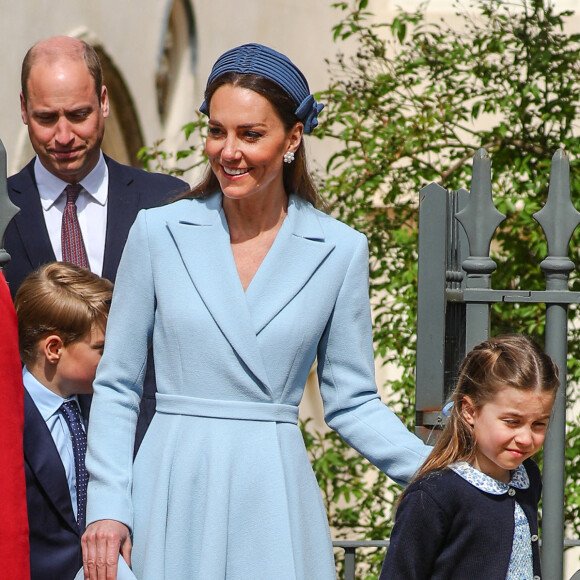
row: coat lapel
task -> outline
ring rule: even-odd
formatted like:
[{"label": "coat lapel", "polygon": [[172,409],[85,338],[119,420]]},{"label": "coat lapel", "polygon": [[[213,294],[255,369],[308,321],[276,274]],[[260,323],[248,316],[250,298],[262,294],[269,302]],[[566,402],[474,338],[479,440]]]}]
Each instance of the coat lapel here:
[{"label": "coat lapel", "polygon": [[23,437],[24,456],[40,485],[44,490],[48,499],[52,502],[58,512],[70,528],[78,533],[78,528],[75,520],[67,481],[63,465],[51,435],[43,419],[27,391],[25,390],[24,395],[25,417],[25,427]]},{"label": "coat lapel", "polygon": [[20,174],[11,179],[10,186],[13,194],[12,201],[22,210],[14,216],[13,221],[18,231],[20,239],[31,264],[36,265],[56,260],[45,222],[40,197],[34,176],[34,165],[35,159],[33,159]]},{"label": "coat lapel", "polygon": [[311,206],[295,196],[290,196],[288,215],[275,241],[247,290],[246,295],[256,334],[260,333],[263,329],[305,286],[316,270],[334,248],[334,244],[325,241],[325,235],[315,211]]},{"label": "coat lapel", "polygon": [[226,220],[221,208],[221,196],[216,195],[201,203],[194,202],[190,204],[191,212],[187,217],[173,221],[167,224],[188,273],[198,293],[217,324],[231,345],[257,379],[269,390],[269,380],[262,360],[244,292],[237,271],[230,246],[229,233]]},{"label": "coat lapel", "polygon": [[221,195],[210,197],[205,203],[191,203],[191,215],[167,224],[192,281],[210,313],[232,346],[254,375],[268,388],[268,379],[256,336],[303,288],[316,270],[334,248],[334,244],[325,241],[323,231],[316,213],[308,204],[291,195],[287,217],[272,247],[245,293],[240,282],[230,245],[229,233],[225,216],[221,208]]},{"label": "coat lapel", "polygon": [[109,185],[107,209],[107,223],[102,275],[108,279],[114,280],[128,233],[141,206],[141,195],[138,190],[130,191],[133,178],[130,172],[126,171],[123,166],[105,157],[109,175]]}]

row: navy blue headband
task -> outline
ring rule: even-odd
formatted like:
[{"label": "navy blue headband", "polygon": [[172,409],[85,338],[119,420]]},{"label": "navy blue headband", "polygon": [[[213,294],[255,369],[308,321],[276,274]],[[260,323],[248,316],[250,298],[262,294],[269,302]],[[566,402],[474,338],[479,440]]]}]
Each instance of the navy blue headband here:
[{"label": "navy blue headband", "polygon": [[[227,73],[233,72],[245,74],[255,74],[269,79],[281,87],[297,104],[295,115],[304,125],[304,133],[311,133],[318,123],[317,116],[325,105],[317,103],[311,94],[307,81],[301,71],[284,55],[268,47],[253,43],[243,45],[230,50],[223,54],[215,63],[209,76],[206,88],[217,78]],[[210,114],[205,99],[199,110],[206,115]]]}]

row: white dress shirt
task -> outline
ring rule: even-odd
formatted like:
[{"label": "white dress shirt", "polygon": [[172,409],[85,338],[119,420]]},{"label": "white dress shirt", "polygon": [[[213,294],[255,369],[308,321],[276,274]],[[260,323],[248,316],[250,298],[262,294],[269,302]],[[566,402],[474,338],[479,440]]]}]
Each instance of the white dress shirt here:
[{"label": "white dress shirt", "polygon": [[[80,183],[83,188],[76,203],[79,223],[88,258],[91,271],[98,275],[102,275],[107,222],[108,184],[108,169],[101,151],[97,165]],[[37,157],[34,166],[35,177],[39,192],[45,221],[52,246],[57,260],[62,260],[62,217],[66,202],[66,196],[64,190],[68,183],[55,176],[45,168]]]},{"label": "white dress shirt", "polygon": [[74,455],[70,429],[63,415],[59,409],[65,401],[73,400],[78,402],[76,395],[69,399],[64,399],[40,383],[24,365],[23,370],[23,378],[24,386],[28,392],[44,420],[50,432],[64,467],[71,497],[72,507],[76,519],[77,515],[77,506],[76,479]]}]

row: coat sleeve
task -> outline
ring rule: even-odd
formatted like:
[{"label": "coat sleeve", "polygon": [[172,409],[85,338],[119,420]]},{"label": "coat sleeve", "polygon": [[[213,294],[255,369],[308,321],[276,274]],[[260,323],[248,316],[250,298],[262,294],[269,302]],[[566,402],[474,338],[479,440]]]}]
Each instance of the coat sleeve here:
[{"label": "coat sleeve", "polygon": [[147,232],[146,212],[141,210],[130,232],[119,267],[106,332],[104,353],[98,368],[94,386],[94,394],[90,414],[86,465],[90,475],[87,509],[87,524],[100,519],[114,519],[123,523],[132,529],[133,514],[131,501],[132,471],[134,440],[148,352],[153,330],[155,303],[155,295]]},{"label": "coat sleeve", "polygon": [[436,558],[439,553],[446,534],[446,516],[437,502],[426,492],[417,488],[405,494],[397,509],[395,525],[391,534],[390,542],[379,580],[429,580],[432,576]]},{"label": "coat sleeve", "polygon": [[2,499],[0,503],[0,520],[2,524],[2,531],[0,535],[0,561],[2,565],[2,574],[14,580],[24,580],[30,577],[28,525],[24,468],[23,443],[24,404],[23,397],[22,372],[18,350],[18,341],[16,315],[4,276],[0,272],[0,318],[3,330],[3,338],[0,348],[0,431],[0,488]]},{"label": "coat sleeve", "polygon": [[330,427],[335,430],[354,448],[399,484],[406,484],[425,460],[431,449],[407,429],[394,413],[380,400],[375,383],[372,326],[368,288],[368,245],[365,237],[360,233],[356,238],[356,244],[332,313],[320,343],[318,351],[318,377],[325,409],[325,420]]}]

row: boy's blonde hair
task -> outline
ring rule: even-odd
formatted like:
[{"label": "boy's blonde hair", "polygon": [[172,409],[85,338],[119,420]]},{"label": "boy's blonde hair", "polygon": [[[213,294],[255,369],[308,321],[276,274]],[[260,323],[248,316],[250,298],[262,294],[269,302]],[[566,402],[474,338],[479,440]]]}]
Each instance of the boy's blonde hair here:
[{"label": "boy's blonde hair", "polygon": [[52,262],[41,267],[27,276],[15,295],[15,304],[18,320],[19,342],[20,355],[24,364],[28,365],[35,360],[39,341],[45,337],[54,334],[59,336],[65,346],[80,340],[89,332],[94,324],[106,321],[110,307],[113,285],[109,280],[102,278],[86,269],[64,262]]}]

